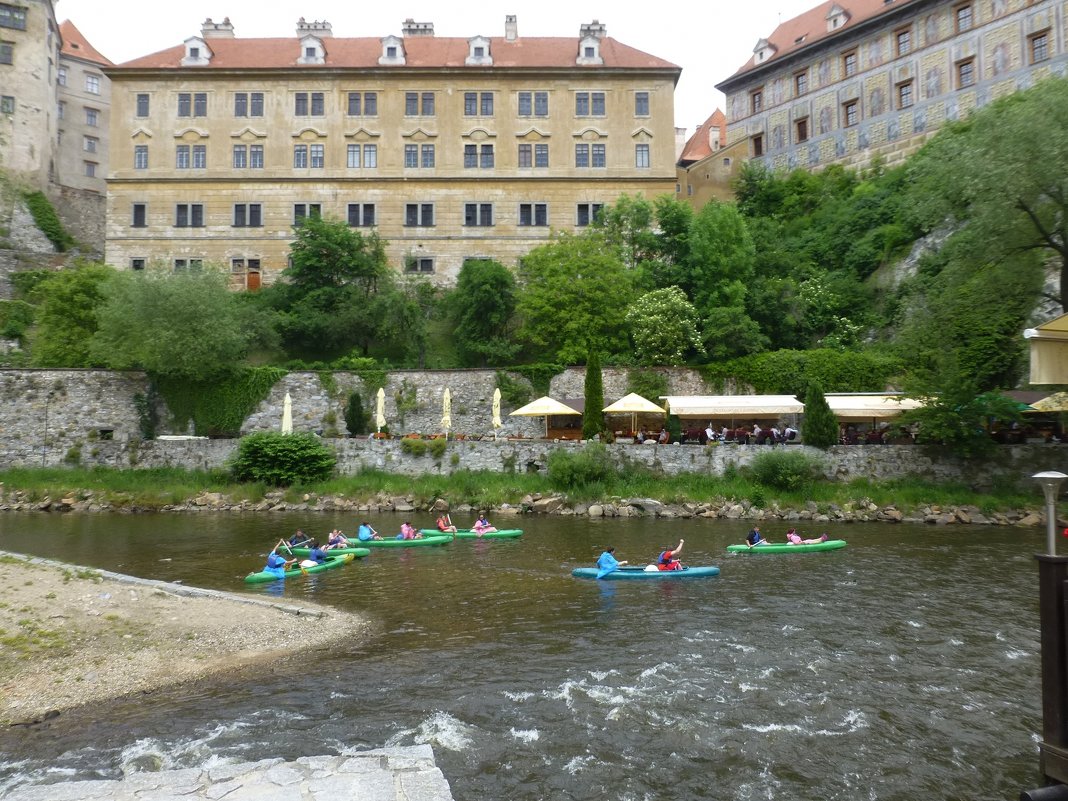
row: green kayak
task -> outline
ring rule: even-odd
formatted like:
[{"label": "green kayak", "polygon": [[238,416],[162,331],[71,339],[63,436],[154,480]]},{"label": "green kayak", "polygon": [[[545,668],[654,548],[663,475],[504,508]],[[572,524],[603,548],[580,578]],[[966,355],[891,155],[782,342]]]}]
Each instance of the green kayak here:
[{"label": "green kayak", "polygon": [[263,583],[303,576],[308,574],[317,573],[336,568],[353,561],[354,557],[351,553],[346,555],[328,556],[326,561],[312,567],[302,568],[295,564],[286,569],[281,576],[271,572],[263,571],[251,573],[245,577],[244,581],[248,583]]},{"label": "green kayak", "polygon": [[[336,555],[351,555],[356,558],[362,558],[370,555],[370,550],[365,547],[354,547],[335,548],[325,549],[325,553],[329,556]],[[310,553],[311,548],[305,547],[292,547],[290,550],[294,556],[307,557]],[[286,555],[286,549],[279,549],[279,553],[284,556]]]},{"label": "green kayak", "polygon": [[417,539],[406,540],[393,537],[385,537],[379,540],[372,540],[360,541],[359,548],[396,548],[443,545],[451,543],[454,535],[435,532],[434,534]]},{"label": "green kayak", "polygon": [[[524,531],[520,529],[506,529],[493,532],[487,532],[480,537],[473,530],[467,529],[462,529],[457,531],[454,535],[456,539],[506,539],[521,537]],[[435,536],[442,533],[435,529],[422,529],[421,532],[424,536]]]},{"label": "green kayak", "polygon": [[727,550],[734,553],[792,553],[835,550],[846,547],[846,540],[827,540],[817,543],[793,545],[785,543],[772,543],[750,547],[746,544],[728,545]]}]

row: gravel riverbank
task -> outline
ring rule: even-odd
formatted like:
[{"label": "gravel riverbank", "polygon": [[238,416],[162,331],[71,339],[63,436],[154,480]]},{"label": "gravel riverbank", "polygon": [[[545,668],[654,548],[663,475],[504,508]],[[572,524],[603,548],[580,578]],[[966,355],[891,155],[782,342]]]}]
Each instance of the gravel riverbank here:
[{"label": "gravel riverbank", "polygon": [[[149,692],[226,671],[246,669],[305,650],[326,647],[339,640],[371,635],[369,622],[359,616],[308,603],[288,604],[254,597],[186,587],[0,552],[0,725],[30,723],[80,705]],[[329,617],[330,625],[292,626],[292,616]]]}]

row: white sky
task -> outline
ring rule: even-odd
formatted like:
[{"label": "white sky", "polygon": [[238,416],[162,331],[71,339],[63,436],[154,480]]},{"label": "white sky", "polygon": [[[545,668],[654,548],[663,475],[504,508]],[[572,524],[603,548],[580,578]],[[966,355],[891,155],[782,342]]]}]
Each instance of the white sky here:
[{"label": "white sky", "polygon": [[725,101],[713,85],[732,75],[750,56],[757,40],[770,35],[780,20],[787,20],[818,4],[821,0],[749,0],[743,3],[708,0],[691,4],[672,2],[661,14],[646,0],[543,0],[530,6],[483,3],[478,5],[450,0],[407,0],[391,10],[388,3],[358,3],[353,0],[313,0],[295,3],[264,0],[185,0],[177,4],[158,0],[56,0],[57,19],[70,19],[102,54],[117,64],[182,43],[188,36],[199,35],[201,23],[209,16],[217,22],[229,15],[238,37],[294,37],[297,18],[330,21],[335,37],[399,35],[403,20],[410,17],[419,22],[434,22],[436,35],[466,37],[477,35],[503,36],[505,14],[517,14],[519,36],[577,36],[580,24],[596,19],[607,25],[608,35],[630,46],[672,62],[684,68],[675,95],[675,125],[691,132]]}]

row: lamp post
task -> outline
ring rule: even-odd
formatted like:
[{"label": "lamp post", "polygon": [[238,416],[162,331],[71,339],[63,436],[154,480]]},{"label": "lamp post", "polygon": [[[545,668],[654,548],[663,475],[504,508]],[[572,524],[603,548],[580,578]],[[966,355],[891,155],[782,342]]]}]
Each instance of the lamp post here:
[{"label": "lamp post", "polygon": [[54,391],[50,391],[46,394],[44,413],[44,435],[42,445],[42,466],[46,466],[46,462],[48,449],[48,420],[50,403],[54,396]]}]

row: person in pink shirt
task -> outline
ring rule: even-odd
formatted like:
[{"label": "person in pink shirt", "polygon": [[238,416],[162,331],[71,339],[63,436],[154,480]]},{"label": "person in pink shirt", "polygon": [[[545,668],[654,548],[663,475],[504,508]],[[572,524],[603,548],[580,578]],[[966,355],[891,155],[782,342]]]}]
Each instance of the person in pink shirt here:
[{"label": "person in pink shirt", "polygon": [[802,539],[797,533],[795,529],[791,528],[786,534],[786,538],[789,544],[793,545],[802,544],[814,544],[826,541],[829,536],[825,533],[818,538]]}]

